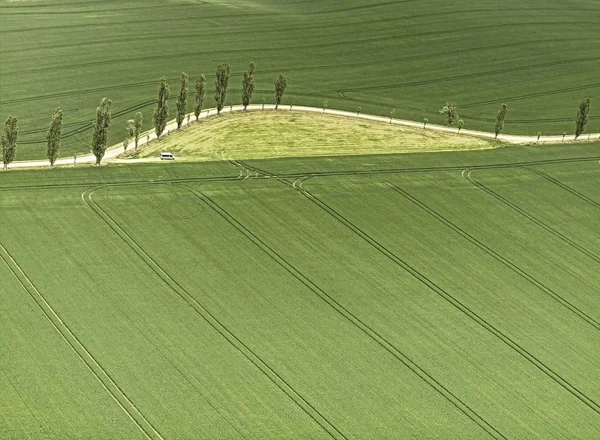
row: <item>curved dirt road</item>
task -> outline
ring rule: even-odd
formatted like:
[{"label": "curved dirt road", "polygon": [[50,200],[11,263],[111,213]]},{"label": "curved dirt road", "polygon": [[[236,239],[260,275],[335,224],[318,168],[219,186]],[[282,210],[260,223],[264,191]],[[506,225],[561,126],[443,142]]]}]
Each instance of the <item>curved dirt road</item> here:
[{"label": "curved dirt road", "polygon": [[[399,119],[391,119],[386,117],[355,113],[346,111],[303,106],[294,106],[290,110],[317,113],[369,120],[416,128],[423,128],[423,123]],[[530,136],[508,135],[500,134],[497,139],[505,142],[517,144],[538,142],[537,136]],[[48,167],[50,163],[46,160],[38,160],[34,161],[15,161],[9,165],[9,169],[22,168]],[[117,145],[108,148],[102,162],[115,162],[117,157],[125,151],[122,145]],[[462,129],[460,135],[494,139],[494,133]],[[426,129],[436,131],[457,134],[457,129],[428,123]],[[143,145],[149,140],[157,139],[155,134],[152,130],[143,133],[139,139],[139,145]],[[76,164],[95,164],[95,157],[90,154],[76,158]],[[540,142],[547,143],[558,143],[563,141],[563,136],[547,136],[540,138]],[[204,119],[211,115],[216,115],[216,107],[202,111],[199,119]],[[243,110],[243,106],[238,105],[231,107],[225,107],[221,113],[239,112]],[[63,158],[56,161],[55,165],[71,165],[75,162],[73,158]],[[178,128],[174,119],[166,125],[165,132],[171,131]],[[154,159],[128,159],[122,162],[132,163],[154,161]],[[259,111],[263,109],[262,104],[248,105],[248,111]],[[568,142],[575,142],[574,135],[567,135],[564,140]],[[279,105],[280,111],[290,111],[289,105]],[[587,133],[580,137],[579,142],[585,142],[589,138]],[[264,110],[274,110],[275,105],[264,105]],[[591,139],[598,139],[599,133],[591,133]],[[190,112],[190,123],[195,122],[195,116]],[[187,125],[187,115],[182,125]]]}]

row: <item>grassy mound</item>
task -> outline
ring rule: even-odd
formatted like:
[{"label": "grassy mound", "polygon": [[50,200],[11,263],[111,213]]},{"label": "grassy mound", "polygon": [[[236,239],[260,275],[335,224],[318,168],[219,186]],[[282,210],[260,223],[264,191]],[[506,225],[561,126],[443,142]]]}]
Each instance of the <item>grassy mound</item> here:
[{"label": "grassy mound", "polygon": [[473,137],[444,133],[337,116],[287,111],[254,112],[226,114],[203,121],[179,132],[172,132],[157,142],[152,142],[136,154],[132,153],[125,157],[136,158],[157,158],[161,151],[170,151],[180,160],[221,160],[229,158],[242,159],[380,154],[488,149],[497,147],[500,143]]}]

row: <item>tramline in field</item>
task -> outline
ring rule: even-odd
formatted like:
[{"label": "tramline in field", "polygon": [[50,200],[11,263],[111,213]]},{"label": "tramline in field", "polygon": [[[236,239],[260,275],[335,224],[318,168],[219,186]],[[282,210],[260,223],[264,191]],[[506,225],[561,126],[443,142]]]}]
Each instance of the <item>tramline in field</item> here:
[{"label": "tramline in field", "polygon": [[1,189],[0,270],[5,281],[1,296],[9,312],[1,327],[4,344],[0,379],[11,404],[2,408],[2,438],[41,438],[86,433],[93,438],[248,438],[391,438],[398,435],[445,438],[593,438],[600,433],[597,344],[600,316],[597,292],[600,237],[593,226],[600,203],[595,197],[600,158],[592,144],[565,147],[516,147],[474,152],[226,162],[69,169],[7,173]]}]

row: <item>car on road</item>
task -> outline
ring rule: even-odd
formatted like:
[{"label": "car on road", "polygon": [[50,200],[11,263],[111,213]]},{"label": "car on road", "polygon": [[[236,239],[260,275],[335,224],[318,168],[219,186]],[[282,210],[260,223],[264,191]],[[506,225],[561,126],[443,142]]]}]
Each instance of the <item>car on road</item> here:
[{"label": "car on road", "polygon": [[171,154],[173,153],[165,152],[161,152],[160,155],[160,159],[163,160],[175,160],[175,157]]}]

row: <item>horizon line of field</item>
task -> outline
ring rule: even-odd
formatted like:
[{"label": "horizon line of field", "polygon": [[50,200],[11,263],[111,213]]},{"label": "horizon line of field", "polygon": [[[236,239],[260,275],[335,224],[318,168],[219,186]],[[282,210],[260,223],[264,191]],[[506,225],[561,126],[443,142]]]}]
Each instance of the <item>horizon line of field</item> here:
[{"label": "horizon line of field", "polygon": [[[534,358],[537,362],[534,363],[534,365],[544,372],[556,382],[572,394],[593,410],[597,413],[597,404],[583,393],[549,368],[538,360],[526,350],[523,350],[530,356]],[[234,219],[236,223],[246,229],[244,226],[239,223],[239,221]],[[540,368],[541,364],[544,368]],[[250,234],[254,235],[251,231]],[[315,284],[312,282],[311,280],[311,284]],[[515,348],[512,345],[511,348]],[[227,213],[227,215],[231,215]],[[547,369],[548,371],[545,371]],[[549,370],[550,374],[548,372]],[[505,342],[507,341],[502,341]]]}]

